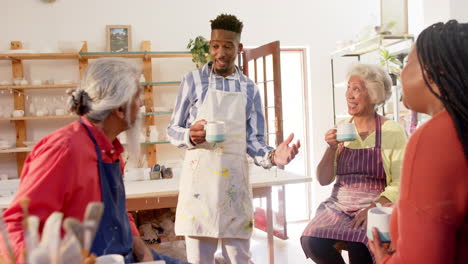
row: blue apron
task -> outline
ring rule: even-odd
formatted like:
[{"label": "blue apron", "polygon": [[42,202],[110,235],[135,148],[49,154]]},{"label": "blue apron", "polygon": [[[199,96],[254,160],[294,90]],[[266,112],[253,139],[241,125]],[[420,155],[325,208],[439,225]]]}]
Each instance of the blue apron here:
[{"label": "blue apron", "polygon": [[80,118],[80,123],[85,127],[90,137],[94,144],[98,160],[98,165],[101,187],[101,197],[104,204],[104,212],[90,251],[98,256],[109,254],[119,254],[124,256],[126,264],[134,262],[133,255],[133,238],[127,213],[125,192],[121,170],[119,161],[112,163],[105,163],[102,161],[101,152],[95,139],[88,127],[87,127]]}]

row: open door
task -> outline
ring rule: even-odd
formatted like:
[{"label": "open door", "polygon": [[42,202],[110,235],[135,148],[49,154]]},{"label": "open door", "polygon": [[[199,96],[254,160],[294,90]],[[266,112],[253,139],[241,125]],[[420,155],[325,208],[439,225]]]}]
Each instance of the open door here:
[{"label": "open door", "polygon": [[[257,48],[251,49],[244,49],[242,56],[239,56],[239,63],[245,75],[249,76],[257,85],[263,101],[266,124],[266,140],[267,144],[277,146],[283,141],[283,128],[282,105],[280,56],[280,41],[275,41]],[[283,239],[288,239],[287,234],[285,208],[285,186],[273,187],[271,192],[276,192],[278,199],[278,207],[273,213],[273,232],[276,237]],[[260,201],[260,205],[254,209],[254,226],[260,229],[266,231],[266,210]]]}]

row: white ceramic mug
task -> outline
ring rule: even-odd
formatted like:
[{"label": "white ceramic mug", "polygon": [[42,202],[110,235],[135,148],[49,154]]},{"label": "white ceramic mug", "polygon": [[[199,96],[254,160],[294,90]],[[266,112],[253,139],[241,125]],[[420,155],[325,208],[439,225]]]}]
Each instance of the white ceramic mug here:
[{"label": "white ceramic mug", "polygon": [[66,113],[64,109],[59,109],[61,108],[57,109],[56,108],[55,113],[58,117],[59,116],[65,115],[65,113]]},{"label": "white ceramic mug", "polygon": [[204,126],[206,131],[206,136],[205,138],[207,142],[214,142],[218,143],[219,142],[223,142],[225,139],[225,123],[222,121],[210,121]]},{"label": "white ceramic mug", "polygon": [[381,241],[384,242],[390,242],[390,237],[389,226],[391,214],[393,208],[389,207],[375,207],[368,210],[367,223],[367,235],[369,239],[373,240],[372,228],[376,227],[378,229]]},{"label": "white ceramic mug", "polygon": [[42,80],[33,80],[32,83],[32,85],[42,85]]},{"label": "white ceramic mug", "polygon": [[23,117],[24,115],[24,110],[14,110],[12,114],[14,118],[15,117]]},{"label": "white ceramic mug", "polygon": [[122,255],[114,254],[110,254],[108,255],[104,255],[96,258],[96,264],[123,264],[125,263],[124,258]]},{"label": "white ceramic mug", "polygon": [[0,148],[4,149],[5,148],[10,148],[12,144],[8,141],[6,140],[0,140]]},{"label": "white ceramic mug", "polygon": [[354,123],[341,123],[343,124],[339,124],[337,128],[337,141],[343,142],[344,141],[352,141],[356,140],[357,136],[355,127]]},{"label": "white ceramic mug", "polygon": [[8,175],[6,174],[0,174],[0,180],[8,180]]}]

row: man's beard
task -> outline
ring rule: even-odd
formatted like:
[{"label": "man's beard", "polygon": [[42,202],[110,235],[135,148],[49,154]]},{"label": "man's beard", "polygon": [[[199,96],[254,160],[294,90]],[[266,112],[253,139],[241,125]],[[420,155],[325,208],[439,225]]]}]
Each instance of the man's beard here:
[{"label": "man's beard", "polygon": [[219,69],[220,68],[215,68],[215,73],[219,75],[222,75],[228,73],[229,69],[228,68],[224,68],[223,70],[223,68]]},{"label": "man's beard", "polygon": [[136,116],[138,116],[134,123],[132,124],[128,130],[126,130],[126,134],[127,144],[126,149],[128,157],[128,163],[129,167],[140,167],[139,164],[141,154],[140,152],[141,148],[140,141],[140,132],[142,120],[139,114]]}]

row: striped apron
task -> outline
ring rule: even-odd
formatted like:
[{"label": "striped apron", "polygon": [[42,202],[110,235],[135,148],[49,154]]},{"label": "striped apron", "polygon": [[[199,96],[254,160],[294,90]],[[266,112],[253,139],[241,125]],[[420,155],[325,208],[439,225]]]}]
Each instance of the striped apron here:
[{"label": "striped apron", "polygon": [[366,226],[355,229],[351,229],[351,222],[359,211],[371,205],[372,202],[378,199],[386,186],[386,175],[383,166],[381,152],[381,120],[379,115],[375,114],[376,128],[375,146],[373,148],[355,149],[351,149],[340,145],[337,159],[336,180],[331,196],[320,205],[317,210],[316,215],[307,226],[301,236],[307,236],[354,242],[360,242],[367,245]]}]

